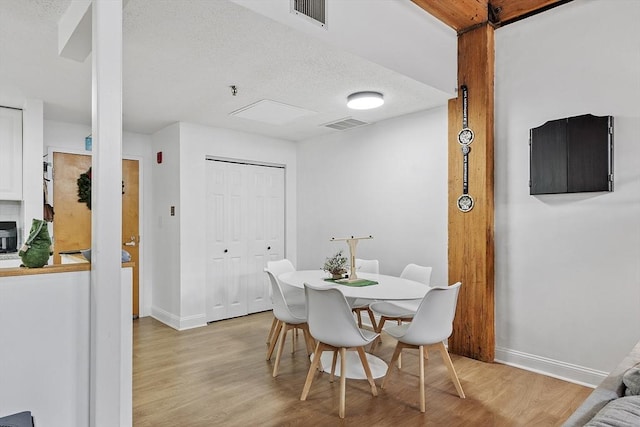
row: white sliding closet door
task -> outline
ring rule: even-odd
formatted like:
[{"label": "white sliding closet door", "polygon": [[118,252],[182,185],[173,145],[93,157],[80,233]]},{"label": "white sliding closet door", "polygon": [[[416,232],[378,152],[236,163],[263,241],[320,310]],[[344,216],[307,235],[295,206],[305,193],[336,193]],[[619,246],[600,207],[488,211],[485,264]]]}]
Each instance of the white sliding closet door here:
[{"label": "white sliding closet door", "polygon": [[269,296],[269,282],[264,269],[268,260],[278,260],[284,258],[284,168],[257,166],[247,166],[247,171],[250,177],[249,192],[248,236],[247,241],[249,254],[248,258],[249,268],[247,291],[249,313],[264,311],[271,308],[271,302]]},{"label": "white sliding closet door", "polygon": [[263,271],[268,259],[281,259],[284,255],[284,168],[207,160],[207,210],[209,217],[207,224],[207,264],[206,309],[207,322],[270,309],[268,282]]}]

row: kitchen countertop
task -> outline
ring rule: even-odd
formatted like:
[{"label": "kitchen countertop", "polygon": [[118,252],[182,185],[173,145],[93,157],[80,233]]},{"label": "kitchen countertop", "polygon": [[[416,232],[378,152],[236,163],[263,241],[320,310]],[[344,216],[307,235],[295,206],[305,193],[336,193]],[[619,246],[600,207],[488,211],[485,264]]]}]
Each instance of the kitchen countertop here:
[{"label": "kitchen countertop", "polygon": [[[91,263],[74,263],[72,264],[64,264],[48,265],[41,268],[28,268],[24,267],[4,268],[0,268],[0,278],[6,277],[41,274],[62,273],[77,271],[87,271],[91,269]],[[122,263],[122,268],[133,267],[136,263],[130,262]]]}]

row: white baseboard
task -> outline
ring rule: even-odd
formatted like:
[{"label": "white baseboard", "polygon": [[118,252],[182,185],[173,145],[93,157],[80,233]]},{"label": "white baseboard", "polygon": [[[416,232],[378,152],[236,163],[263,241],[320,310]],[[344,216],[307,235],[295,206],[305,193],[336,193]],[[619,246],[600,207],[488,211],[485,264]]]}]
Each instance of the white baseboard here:
[{"label": "white baseboard", "polygon": [[608,375],[608,372],[599,371],[584,367],[552,359],[522,352],[501,347],[496,347],[495,357],[495,361],[500,363],[556,378],[581,385],[594,388]]},{"label": "white baseboard", "polygon": [[180,318],[180,326],[179,330],[181,331],[200,327],[207,326],[205,314],[196,315],[185,317]]},{"label": "white baseboard", "polygon": [[151,317],[179,331],[190,329],[207,325],[204,314],[191,316],[182,318],[157,307],[151,307]]}]

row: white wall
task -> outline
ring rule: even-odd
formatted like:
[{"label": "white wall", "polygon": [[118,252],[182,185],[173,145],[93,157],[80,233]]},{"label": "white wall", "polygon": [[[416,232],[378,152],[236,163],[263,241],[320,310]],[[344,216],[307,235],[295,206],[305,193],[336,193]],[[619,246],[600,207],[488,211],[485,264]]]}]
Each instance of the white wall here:
[{"label": "white wall", "polygon": [[[152,198],[152,176],[151,169],[154,159],[151,144],[151,139],[149,135],[127,132],[123,132],[123,157],[139,160],[140,170],[142,179],[141,198],[142,209],[140,213],[142,221],[140,232],[141,239],[140,250],[141,257],[140,274],[140,299],[141,305],[140,316],[146,316],[150,314],[153,277],[153,269],[149,268],[152,263],[152,223],[153,219]],[[52,151],[68,152],[84,154],[92,154],[85,150],[85,137],[91,134],[91,127],[83,125],[48,120],[44,120],[44,155]],[[42,158],[42,152],[28,154]],[[50,153],[46,161],[54,161]],[[53,186],[49,185],[50,191]]]},{"label": "white wall", "polygon": [[[154,248],[152,267],[154,271],[153,301],[151,311],[152,316],[178,329],[180,317],[180,223],[181,209],[179,205],[180,191],[180,179],[179,124],[174,124],[154,134],[152,149],[154,153],[162,152],[162,163],[154,162],[152,170],[153,186],[153,225],[154,235],[152,244]],[[170,215],[170,206],[176,206],[175,216]]]},{"label": "white wall", "polygon": [[[154,135],[154,151],[164,150],[164,161],[178,162],[178,167],[174,162],[165,174],[155,175],[162,170],[162,165],[154,166],[154,190],[156,194],[156,210],[164,221],[178,221],[169,228],[157,228],[167,245],[174,245],[177,241],[179,245],[169,249],[163,244],[156,247],[175,251],[179,254],[169,260],[157,255],[154,267],[157,279],[154,291],[154,301],[153,314],[160,320],[177,329],[185,329],[206,324],[205,311],[206,263],[206,244],[205,229],[208,218],[205,194],[206,171],[205,164],[207,156],[212,156],[271,163],[284,164],[286,168],[285,186],[286,210],[286,256],[295,262],[297,249],[295,236],[296,224],[296,152],[295,143],[248,133],[184,123],[179,123]],[[160,307],[161,300],[155,298],[160,285],[162,293],[171,297],[164,304],[172,303],[170,307]],[[170,205],[176,206],[176,217],[172,219],[168,216]],[[174,268],[178,268],[180,278],[176,281]],[[167,313],[156,310],[156,300],[159,307]],[[170,279],[172,283],[161,285]],[[173,262],[179,267],[169,266]],[[171,269],[170,275],[164,273]],[[179,182],[179,190],[175,187]]]},{"label": "white wall", "polygon": [[381,274],[399,275],[406,264],[415,263],[434,267],[432,283],[447,284],[447,107],[441,107],[301,142],[298,146],[298,269],[312,269],[321,268],[326,257],[342,248],[348,254],[347,243],[328,242],[331,237],[373,235],[374,239],[361,241],[357,248],[357,257],[379,259]]},{"label": "white wall", "polygon": [[[616,365],[640,338],[640,173],[638,169],[640,117],[640,40],[635,29],[640,12],[640,1],[578,0],[496,31],[496,158],[495,162],[496,320],[497,359],[584,383],[595,384]],[[587,113],[615,116],[614,152],[615,192],[530,196],[528,187],[529,171],[528,140],[529,130],[550,120]]]},{"label": "white wall", "polygon": [[[0,416],[25,411],[31,411],[36,427],[85,427],[89,425],[90,317],[90,294],[89,289],[90,271],[53,273],[0,277],[0,342],[2,346],[0,353]],[[132,376],[132,333],[130,312],[131,292],[123,292],[121,304],[123,316],[121,333],[122,369],[120,373],[122,388],[121,393],[123,416],[131,426]],[[131,268],[123,268],[121,272],[122,289],[131,289],[132,278]]]},{"label": "white wall", "polygon": [[0,323],[13,326],[0,328],[0,335],[4,350],[0,356],[0,412],[5,415],[30,409],[38,427],[61,425],[76,426],[88,425],[89,411],[89,271],[80,272],[10,277],[0,277]]}]

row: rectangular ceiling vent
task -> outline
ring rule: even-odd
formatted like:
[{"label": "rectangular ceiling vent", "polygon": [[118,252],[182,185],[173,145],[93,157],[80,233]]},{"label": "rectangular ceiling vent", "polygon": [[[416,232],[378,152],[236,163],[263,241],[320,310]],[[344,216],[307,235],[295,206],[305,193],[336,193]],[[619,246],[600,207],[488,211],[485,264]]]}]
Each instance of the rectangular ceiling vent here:
[{"label": "rectangular ceiling vent", "polygon": [[344,131],[356,127],[367,125],[368,123],[355,119],[349,118],[347,119],[342,119],[338,121],[329,123],[322,125],[336,130]]},{"label": "rectangular ceiling vent", "polygon": [[326,0],[291,0],[291,13],[301,16],[322,27],[326,27]]}]

